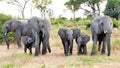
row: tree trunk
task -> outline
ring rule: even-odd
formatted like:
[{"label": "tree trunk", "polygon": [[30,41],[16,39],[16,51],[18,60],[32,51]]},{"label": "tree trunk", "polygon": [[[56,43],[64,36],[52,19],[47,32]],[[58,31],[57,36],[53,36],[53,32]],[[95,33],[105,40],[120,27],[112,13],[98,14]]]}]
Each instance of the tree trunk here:
[{"label": "tree trunk", "polygon": [[97,3],[98,15],[99,17],[100,15],[100,8],[98,3]]},{"label": "tree trunk", "polygon": [[92,18],[94,19],[97,15],[96,16],[95,6],[91,7],[92,9]]},{"label": "tree trunk", "polygon": [[22,11],[21,14],[22,14],[22,18],[25,18],[24,13],[24,11]]},{"label": "tree trunk", "polygon": [[75,21],[75,10],[73,10],[73,18]]}]

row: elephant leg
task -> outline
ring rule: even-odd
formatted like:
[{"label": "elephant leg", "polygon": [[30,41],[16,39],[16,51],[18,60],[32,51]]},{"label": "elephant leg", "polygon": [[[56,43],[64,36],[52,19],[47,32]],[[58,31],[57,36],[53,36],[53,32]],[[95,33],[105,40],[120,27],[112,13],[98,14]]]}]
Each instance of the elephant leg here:
[{"label": "elephant leg", "polygon": [[27,49],[26,45],[25,46],[24,51],[26,54]]},{"label": "elephant leg", "polygon": [[35,56],[38,56],[40,52],[39,49],[39,45],[40,39],[37,33],[37,32],[34,33],[35,37]]},{"label": "elephant leg", "polygon": [[83,52],[85,56],[87,54],[87,50],[86,43],[83,48]]},{"label": "elephant leg", "polygon": [[95,33],[93,39],[94,37],[93,42],[92,50],[91,55],[91,56],[96,54],[97,49],[96,51],[97,39],[97,35]]},{"label": "elephant leg", "polygon": [[73,45],[73,39],[72,42],[70,44],[70,55],[72,55]]},{"label": "elephant leg", "polygon": [[105,53],[106,45],[106,39],[107,41],[106,37],[106,35],[103,40],[103,44],[101,53],[104,54]]},{"label": "elephant leg", "polygon": [[21,48],[21,32],[20,31],[16,31],[15,34],[17,42],[18,48]]},{"label": "elephant leg", "polygon": [[31,56],[32,54],[32,48],[31,44],[29,48],[30,54]]},{"label": "elephant leg", "polygon": [[43,38],[43,44],[42,51],[42,55],[45,55],[47,52],[47,48],[46,50],[47,43],[45,38]]},{"label": "elephant leg", "polygon": [[80,49],[81,45],[78,45],[77,48],[78,53],[76,54],[80,55]]},{"label": "elephant leg", "polygon": [[40,36],[39,47],[39,51],[41,54],[41,43],[42,41]]},{"label": "elephant leg", "polygon": [[69,46],[68,48],[68,43],[69,42],[65,41],[65,56],[68,56],[68,50]]},{"label": "elephant leg", "polygon": [[99,40],[98,51],[102,50],[101,49],[101,42],[103,41]]},{"label": "elephant leg", "polygon": [[107,43],[107,47],[108,55],[109,57],[111,52],[111,47],[110,43],[111,39],[110,36],[111,38],[111,34],[106,34]]},{"label": "elephant leg", "polygon": [[51,48],[49,42],[49,34],[46,40],[47,44],[47,48],[50,54],[51,52]]}]

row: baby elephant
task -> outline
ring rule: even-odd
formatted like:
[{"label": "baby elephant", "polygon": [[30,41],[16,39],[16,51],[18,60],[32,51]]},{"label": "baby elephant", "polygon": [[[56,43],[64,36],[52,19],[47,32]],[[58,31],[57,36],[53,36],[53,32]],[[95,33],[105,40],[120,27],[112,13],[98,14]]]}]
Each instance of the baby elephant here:
[{"label": "baby elephant", "polygon": [[76,38],[76,40],[78,51],[78,55],[82,54],[86,55],[87,53],[87,49],[86,45],[89,41],[90,40],[90,36],[84,34],[80,34],[79,37]]},{"label": "baby elephant", "polygon": [[25,54],[27,50],[27,48],[28,48],[30,52],[30,56],[32,53],[32,45],[35,41],[36,40],[31,37],[27,36],[26,36],[24,37],[23,37],[24,49]]}]

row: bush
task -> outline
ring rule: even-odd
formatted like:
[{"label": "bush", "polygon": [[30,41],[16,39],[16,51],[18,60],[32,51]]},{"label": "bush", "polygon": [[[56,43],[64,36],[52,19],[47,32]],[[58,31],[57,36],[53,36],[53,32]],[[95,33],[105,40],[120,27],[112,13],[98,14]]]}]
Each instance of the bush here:
[{"label": "bush", "polygon": [[55,18],[51,18],[51,23],[52,25],[63,24],[67,23],[68,21],[65,17],[61,17],[56,19]]},{"label": "bush", "polygon": [[119,28],[120,24],[120,20],[112,19],[113,23],[113,27]]},{"label": "bush", "polygon": [[[12,16],[8,15],[7,15],[0,13],[0,30],[1,28],[0,33],[0,43],[3,42],[4,38],[3,37],[3,25],[5,21],[12,19]],[[13,36],[11,34],[9,37],[10,40],[12,38],[13,40]]]}]

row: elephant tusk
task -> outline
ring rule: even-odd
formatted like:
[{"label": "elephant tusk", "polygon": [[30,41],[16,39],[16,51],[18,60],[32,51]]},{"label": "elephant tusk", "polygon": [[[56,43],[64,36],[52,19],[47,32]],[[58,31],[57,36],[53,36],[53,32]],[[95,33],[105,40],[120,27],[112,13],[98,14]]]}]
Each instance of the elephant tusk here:
[{"label": "elephant tusk", "polygon": [[6,35],[7,35],[7,33],[3,34]]},{"label": "elephant tusk", "polygon": [[107,33],[107,31],[104,31],[104,33]]},{"label": "elephant tusk", "polygon": [[43,33],[42,37],[46,36],[44,35]]}]

